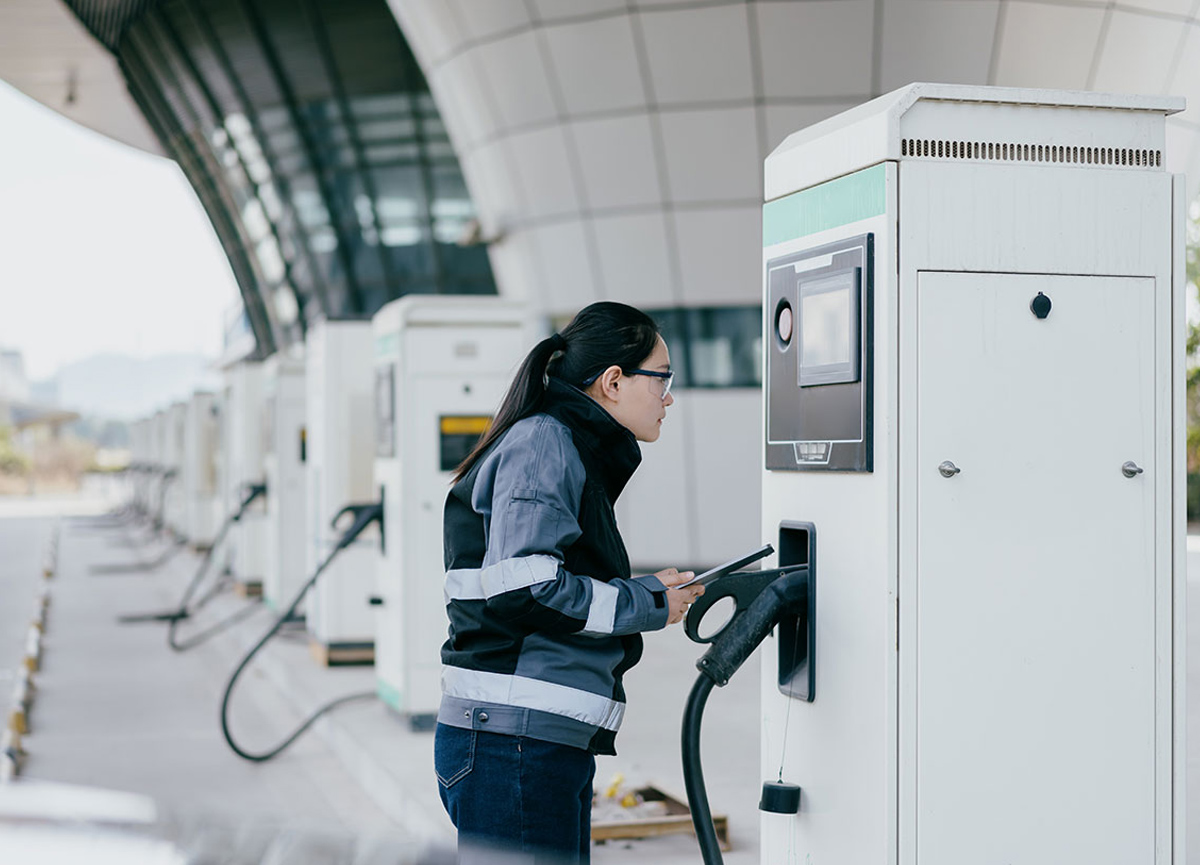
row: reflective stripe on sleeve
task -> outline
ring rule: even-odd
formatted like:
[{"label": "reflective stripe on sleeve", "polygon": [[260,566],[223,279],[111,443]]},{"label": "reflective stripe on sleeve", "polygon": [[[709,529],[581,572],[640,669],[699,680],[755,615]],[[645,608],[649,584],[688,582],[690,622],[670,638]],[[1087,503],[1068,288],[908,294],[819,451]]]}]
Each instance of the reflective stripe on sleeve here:
[{"label": "reflective stripe on sleeve", "polygon": [[619,590],[611,585],[591,578],[592,598],[589,608],[588,619],[581,633],[592,635],[611,635],[615,627],[616,607],[619,596]]},{"label": "reflective stripe on sleeve", "polygon": [[552,555],[533,555],[506,559],[482,569],[455,569],[447,572],[444,590],[445,601],[487,599],[503,593],[556,579],[560,562]]}]

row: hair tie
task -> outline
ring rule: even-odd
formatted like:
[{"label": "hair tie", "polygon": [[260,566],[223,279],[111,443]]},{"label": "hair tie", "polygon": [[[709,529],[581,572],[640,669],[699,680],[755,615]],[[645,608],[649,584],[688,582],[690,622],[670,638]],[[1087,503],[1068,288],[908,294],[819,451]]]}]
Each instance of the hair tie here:
[{"label": "hair tie", "polygon": [[568,345],[566,339],[560,334],[556,332],[549,338],[550,340],[551,346],[554,351],[566,351]]}]

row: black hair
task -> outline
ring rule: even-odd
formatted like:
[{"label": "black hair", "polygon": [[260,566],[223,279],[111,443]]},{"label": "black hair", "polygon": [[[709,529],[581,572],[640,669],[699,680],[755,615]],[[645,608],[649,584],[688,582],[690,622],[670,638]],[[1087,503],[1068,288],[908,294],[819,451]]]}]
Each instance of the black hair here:
[{"label": "black hair", "polygon": [[562,331],[539,342],[526,356],[486,432],[456,470],[453,482],[461,481],[496,440],[518,421],[537,413],[545,397],[547,378],[551,376],[582,389],[613,364],[626,371],[638,368],[654,350],[659,336],[658,326],[649,315],[631,306],[616,302],[606,301],[594,303],[579,311]]}]

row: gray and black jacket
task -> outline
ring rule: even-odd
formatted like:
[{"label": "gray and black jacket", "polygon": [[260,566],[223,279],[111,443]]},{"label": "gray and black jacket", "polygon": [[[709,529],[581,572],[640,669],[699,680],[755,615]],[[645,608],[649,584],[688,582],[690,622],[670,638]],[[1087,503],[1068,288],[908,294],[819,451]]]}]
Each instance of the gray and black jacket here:
[{"label": "gray and black jacket", "polygon": [[438,721],[452,726],[529,737],[583,748],[599,754],[615,754],[614,740],[626,707],[621,676],[641,658],[642,631],[664,628],[668,615],[664,585],[654,576],[631,577],[627,554],[616,524],[613,505],[642,458],[634,436],[583,392],[551,377],[541,412],[515,423],[450,491],[444,511],[445,594],[450,623],[449,639],[443,646],[442,702]]}]

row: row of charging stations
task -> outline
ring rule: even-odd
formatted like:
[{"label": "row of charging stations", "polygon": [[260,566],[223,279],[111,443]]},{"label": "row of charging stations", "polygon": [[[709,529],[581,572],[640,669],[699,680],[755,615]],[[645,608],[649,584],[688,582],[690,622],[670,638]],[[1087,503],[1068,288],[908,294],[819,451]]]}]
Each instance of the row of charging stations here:
[{"label": "row of charging stations", "polygon": [[[209,533],[221,514],[203,508],[208,480],[224,514],[232,514],[252,482],[267,489],[230,528],[220,560],[250,595],[257,583],[268,606],[281,611],[342,540],[347,521],[334,520],[344,509],[383,502],[383,519],[339,550],[305,598],[303,613],[313,653],[326,665],[375,663],[379,698],[418,729],[432,729],[440,696],[440,649],[446,634],[440,512],[453,471],[485,431],[511,377],[536,336],[525,308],[494,297],[410,296],[387,305],[370,321],[328,321],[310,328],[302,355],[277,354],[264,361],[239,361],[225,368],[219,431],[222,447],[214,480],[174,452],[135,454],[135,461],[180,468],[179,502],[191,503],[199,529]],[[167,411],[137,425],[150,438],[162,434],[164,441],[216,441],[218,433],[202,424],[188,433],[189,413],[180,413],[178,431],[158,421],[173,416]],[[196,395],[196,419],[207,414],[213,397]]]},{"label": "row of charging stations", "polygon": [[152,517],[156,525],[197,549],[205,549],[212,545],[222,509],[218,487],[219,411],[215,395],[206,391],[197,391],[187,400],[178,402],[148,418],[134,423],[131,428],[131,462],[137,469],[133,483],[134,502],[142,512]]},{"label": "row of charging stations", "polygon": [[442,533],[442,508],[453,473],[489,425],[517,366],[535,338],[525,308],[495,298],[443,297],[407,298],[385,306],[374,318],[372,330],[375,393],[374,478],[384,504],[384,541],[373,601],[378,608],[376,651],[378,694],[393,709],[408,717],[414,727],[433,729],[440,697],[440,649],[446,635]]},{"label": "row of charging stations", "polygon": [[1183,452],[1184,186],[1163,168],[1166,117],[1184,106],[1171,98],[915,84],[791,136],[766,160],[763,235],[764,343],[763,532],[780,541],[782,567],[791,521],[809,520],[821,534],[819,604],[814,608],[813,689],[789,694],[781,682],[790,649],[778,640],[779,662],[763,664],[763,772],[797,781],[803,790],[798,813],[762,816],[762,862],[963,863],[1184,863],[1185,596]]}]

